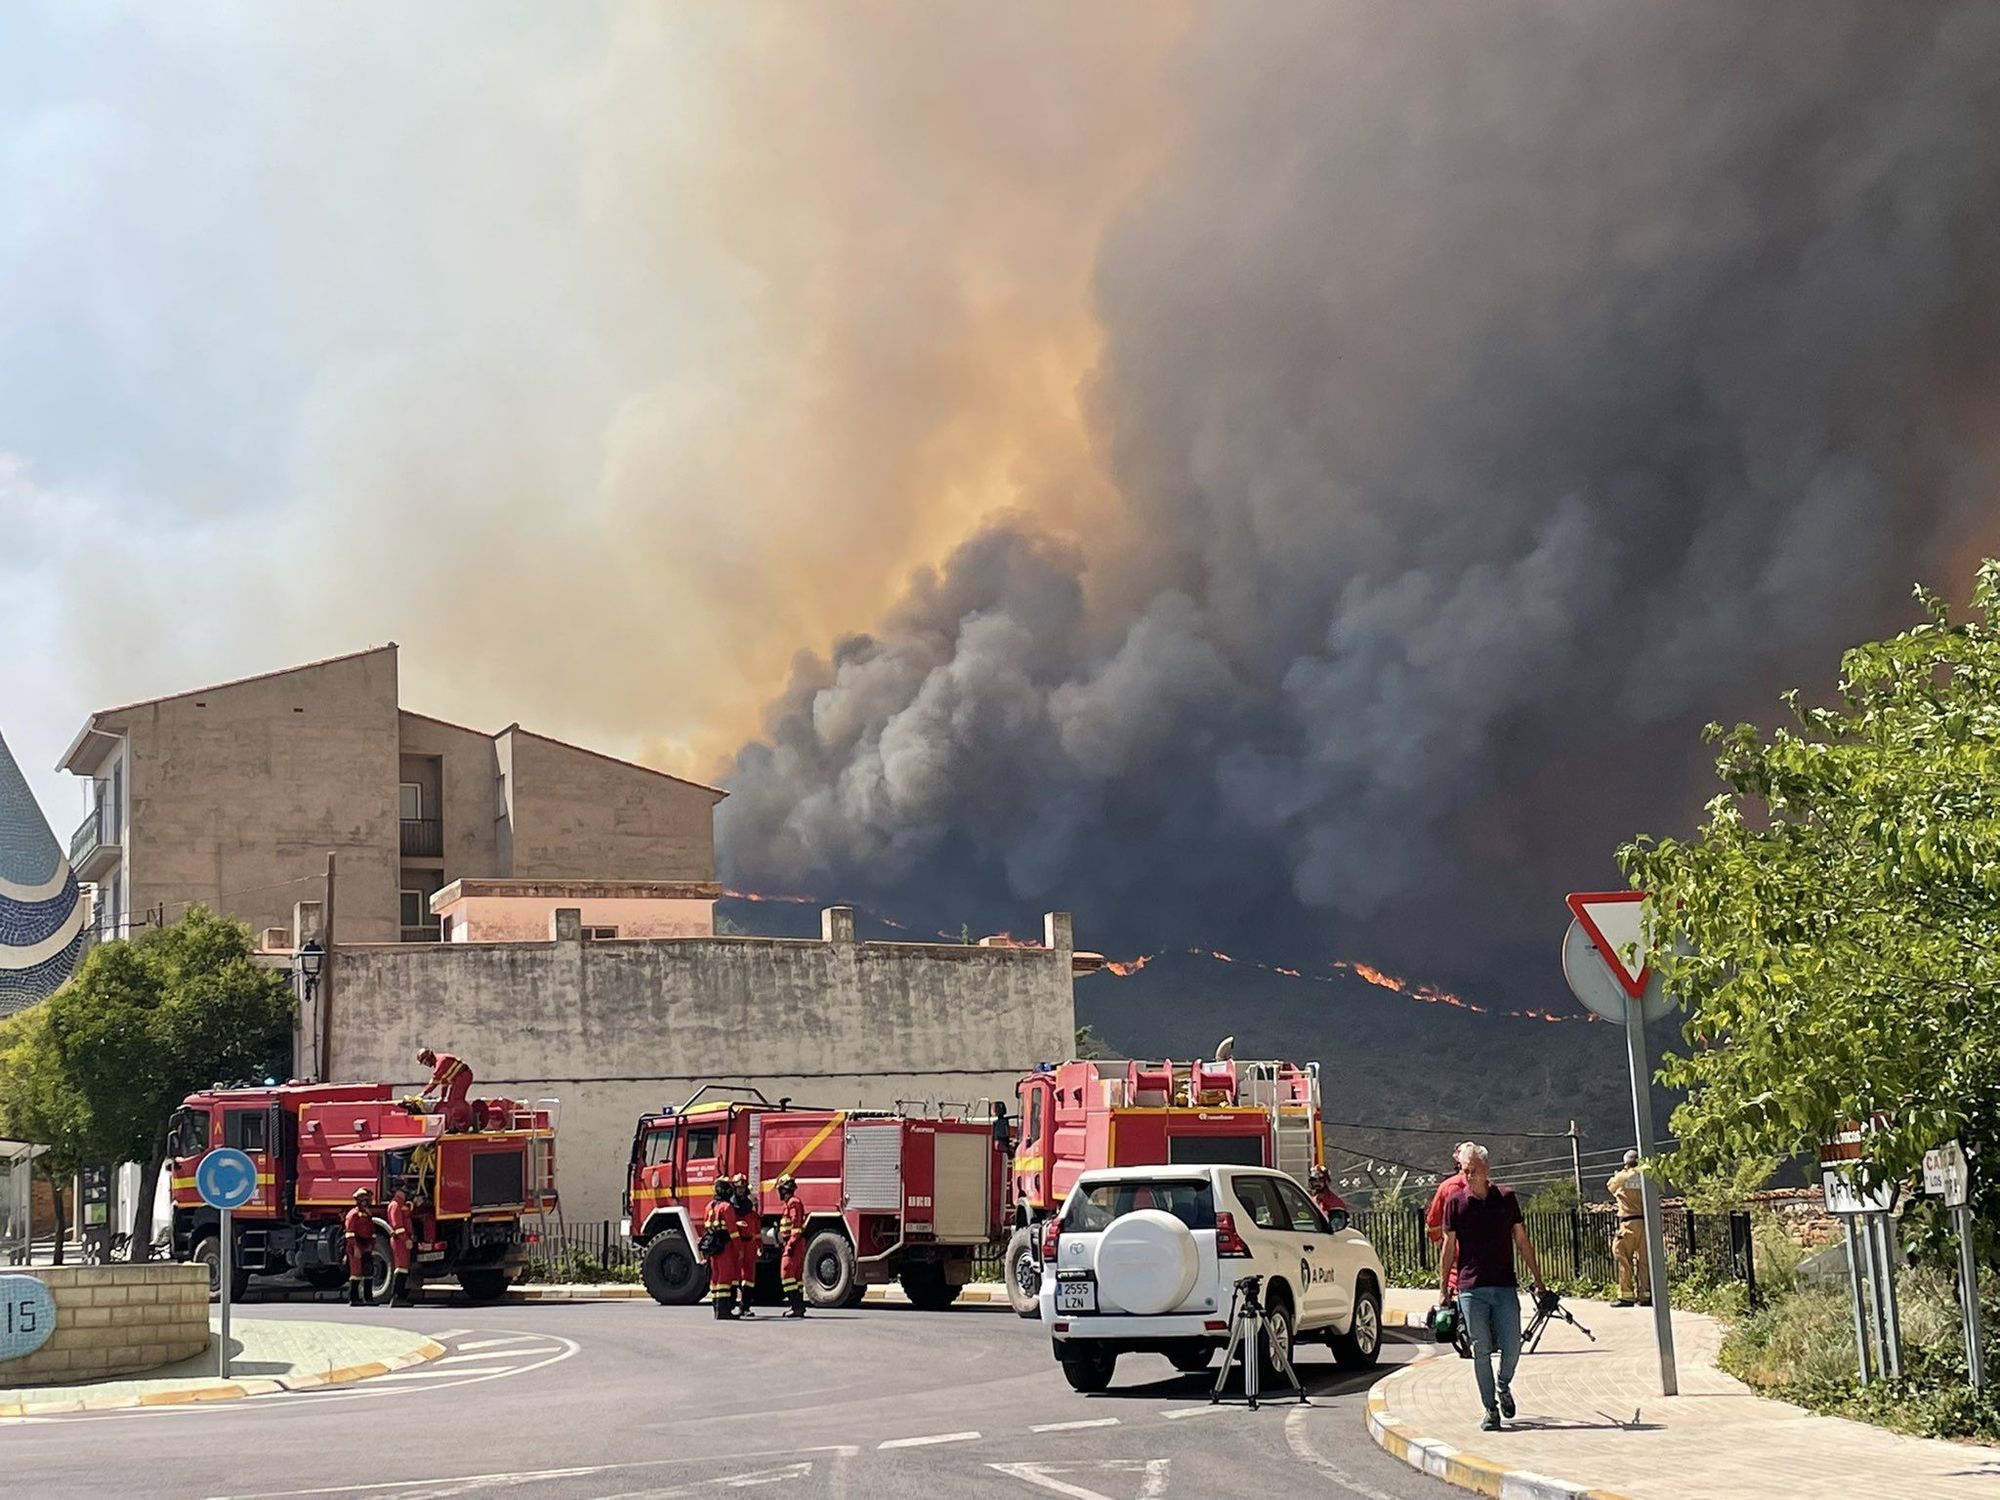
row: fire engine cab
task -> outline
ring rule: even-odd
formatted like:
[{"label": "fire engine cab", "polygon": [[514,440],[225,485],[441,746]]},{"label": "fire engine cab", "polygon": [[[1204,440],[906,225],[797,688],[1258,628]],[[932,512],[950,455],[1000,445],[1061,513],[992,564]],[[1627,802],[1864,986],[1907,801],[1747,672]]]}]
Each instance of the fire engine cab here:
[{"label": "fire engine cab", "polygon": [[1107,1167],[1188,1164],[1256,1165],[1285,1171],[1301,1182],[1324,1160],[1318,1064],[1222,1059],[1181,1063],[1169,1061],[1100,1062],[1084,1060],[1042,1065],[1017,1085],[1021,1134],[1012,1166],[1012,1235],[1006,1250],[1005,1277],[1010,1303],[1022,1317],[1037,1317],[1043,1264],[1041,1226],[1058,1212],[1081,1171]]},{"label": "fire engine cab", "polygon": [[[953,1302],[971,1275],[973,1253],[1004,1234],[1007,1162],[990,1121],[881,1111],[798,1108],[785,1099],[771,1105],[756,1089],[708,1085],[679,1107],[640,1117],[633,1140],[625,1198],[632,1239],[643,1246],[642,1279],[652,1297],[666,1305],[692,1304],[705,1294],[709,1280],[697,1233],[719,1177],[747,1173],[766,1226],[774,1224],[781,1209],[775,1182],[790,1174],[808,1216],[804,1296],[819,1308],[858,1306],[868,1285],[898,1280],[915,1306],[939,1310]],[[759,1269],[760,1297],[776,1300],[776,1251],[768,1229]]]},{"label": "fire engine cab", "polygon": [[446,1134],[442,1116],[394,1099],[387,1084],[308,1084],[294,1081],[281,1086],[207,1091],[190,1095],[171,1119],[168,1141],[174,1259],[208,1264],[213,1289],[219,1276],[219,1214],[199,1197],[194,1173],[206,1152],[224,1146],[243,1150],[257,1167],[257,1195],[232,1213],[232,1297],[242,1295],[251,1274],[297,1271],[314,1287],[331,1288],[347,1279],[341,1220],[359,1187],[372,1190],[378,1219],[371,1282],[375,1295],[386,1298],[390,1275],[388,1226],[379,1218],[395,1186],[408,1188],[415,1213],[412,1287],[426,1277],[455,1276],[467,1296],[485,1302],[502,1296],[525,1256],[524,1221],[555,1212],[554,1155],[556,1101],[474,1100],[474,1130]]}]

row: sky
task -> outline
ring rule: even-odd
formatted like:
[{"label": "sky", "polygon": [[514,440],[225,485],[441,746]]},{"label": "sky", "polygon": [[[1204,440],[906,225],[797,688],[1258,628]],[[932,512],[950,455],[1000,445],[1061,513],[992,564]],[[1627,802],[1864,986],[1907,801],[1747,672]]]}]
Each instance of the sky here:
[{"label": "sky", "polygon": [[1099,947],[1257,942],[1276,957],[1343,954],[1541,994],[1569,889],[1613,883],[1620,838],[1685,829],[1712,790],[1702,722],[1772,715],[1782,687],[1828,692],[1841,648],[1910,621],[1916,581],[1958,596],[2000,535],[1994,496],[2000,193],[1984,160],[2000,120],[2000,12],[1985,4],[1271,4],[1256,5],[211,5],[15,4],[0,23],[0,724],[61,830],[82,806],[49,768],[90,709],[396,639],[407,707],[493,728],[511,721],[731,786],[719,826],[726,879],[859,900],[952,928],[1067,906]]}]

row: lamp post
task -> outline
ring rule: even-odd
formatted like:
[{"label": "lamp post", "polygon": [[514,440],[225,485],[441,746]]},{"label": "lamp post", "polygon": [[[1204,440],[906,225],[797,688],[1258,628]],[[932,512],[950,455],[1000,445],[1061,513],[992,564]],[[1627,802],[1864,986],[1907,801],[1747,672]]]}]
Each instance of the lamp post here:
[{"label": "lamp post", "polygon": [[317,1055],[320,1030],[314,1010],[314,999],[325,956],[323,948],[317,939],[308,939],[295,955],[294,972],[302,982],[302,1032],[315,1038],[314,1077],[324,1082],[324,1058]]}]

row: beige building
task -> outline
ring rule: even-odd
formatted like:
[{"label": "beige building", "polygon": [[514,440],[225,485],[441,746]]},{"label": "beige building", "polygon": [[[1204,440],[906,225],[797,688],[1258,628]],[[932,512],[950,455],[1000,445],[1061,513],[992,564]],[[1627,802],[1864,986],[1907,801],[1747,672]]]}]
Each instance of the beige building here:
[{"label": "beige building", "polygon": [[102,936],[123,936],[150,919],[172,920],[197,900],[251,924],[254,931],[291,927],[297,904],[322,899],[327,853],[337,855],[332,936],[340,944],[436,942],[442,934],[432,897],[456,881],[577,880],[671,883],[684,900],[714,899],[713,809],[726,793],[511,726],[491,735],[404,709],[399,702],[397,647],[393,645],[96,712],[81,729],[59,767],[93,782],[93,808],[70,842],[76,877],[97,887],[95,926]]}]

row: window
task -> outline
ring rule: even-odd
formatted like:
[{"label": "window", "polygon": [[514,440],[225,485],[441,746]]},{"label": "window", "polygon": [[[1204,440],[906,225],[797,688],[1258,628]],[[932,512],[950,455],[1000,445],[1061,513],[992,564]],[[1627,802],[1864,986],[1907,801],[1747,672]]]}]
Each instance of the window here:
[{"label": "window", "polygon": [[1266,1230],[1290,1230],[1289,1216],[1284,1215],[1272,1180],[1261,1177],[1236,1177],[1232,1184],[1236,1198],[1255,1227]]},{"label": "window", "polygon": [[224,1144],[248,1152],[264,1152],[267,1148],[267,1112],[260,1110],[230,1110],[224,1114]]},{"label": "window", "polygon": [[676,1134],[672,1128],[649,1132],[645,1142],[644,1165],[653,1166],[669,1161],[672,1157]]},{"label": "window", "polygon": [[440,941],[447,943],[453,941],[453,919],[447,916],[440,919]]},{"label": "window", "polygon": [[1031,1087],[1028,1106],[1028,1121],[1024,1138],[1024,1145],[1031,1148],[1039,1146],[1042,1138],[1043,1098],[1046,1090],[1039,1086]]},{"label": "window", "polygon": [[209,1149],[209,1116],[204,1112],[185,1110],[176,1114],[170,1133],[168,1154],[181,1158],[197,1156]]},{"label": "window", "polygon": [[1073,1232],[1096,1232],[1107,1228],[1114,1219],[1146,1208],[1171,1213],[1190,1229],[1215,1229],[1214,1207],[1209,1185],[1205,1180],[1122,1180],[1095,1184],[1076,1193],[1065,1210],[1061,1228]]},{"label": "window", "polygon": [[419,820],[423,818],[423,789],[420,783],[402,782],[399,785],[399,818],[406,821]]},{"label": "window", "polygon": [[404,889],[400,892],[401,912],[401,925],[406,928],[413,928],[425,925],[427,918],[425,894],[420,890]]},{"label": "window", "polygon": [[583,939],[587,941],[614,940],[619,937],[619,929],[615,926],[586,926],[581,929]]},{"label": "window", "polygon": [[1284,1212],[1294,1231],[1305,1234],[1325,1232],[1326,1228],[1316,1207],[1301,1189],[1293,1181],[1282,1179],[1271,1179],[1276,1189]]},{"label": "window", "polygon": [[688,1136],[687,1157],[688,1161],[709,1160],[716,1157],[719,1134],[719,1128],[713,1125],[691,1129]]}]

